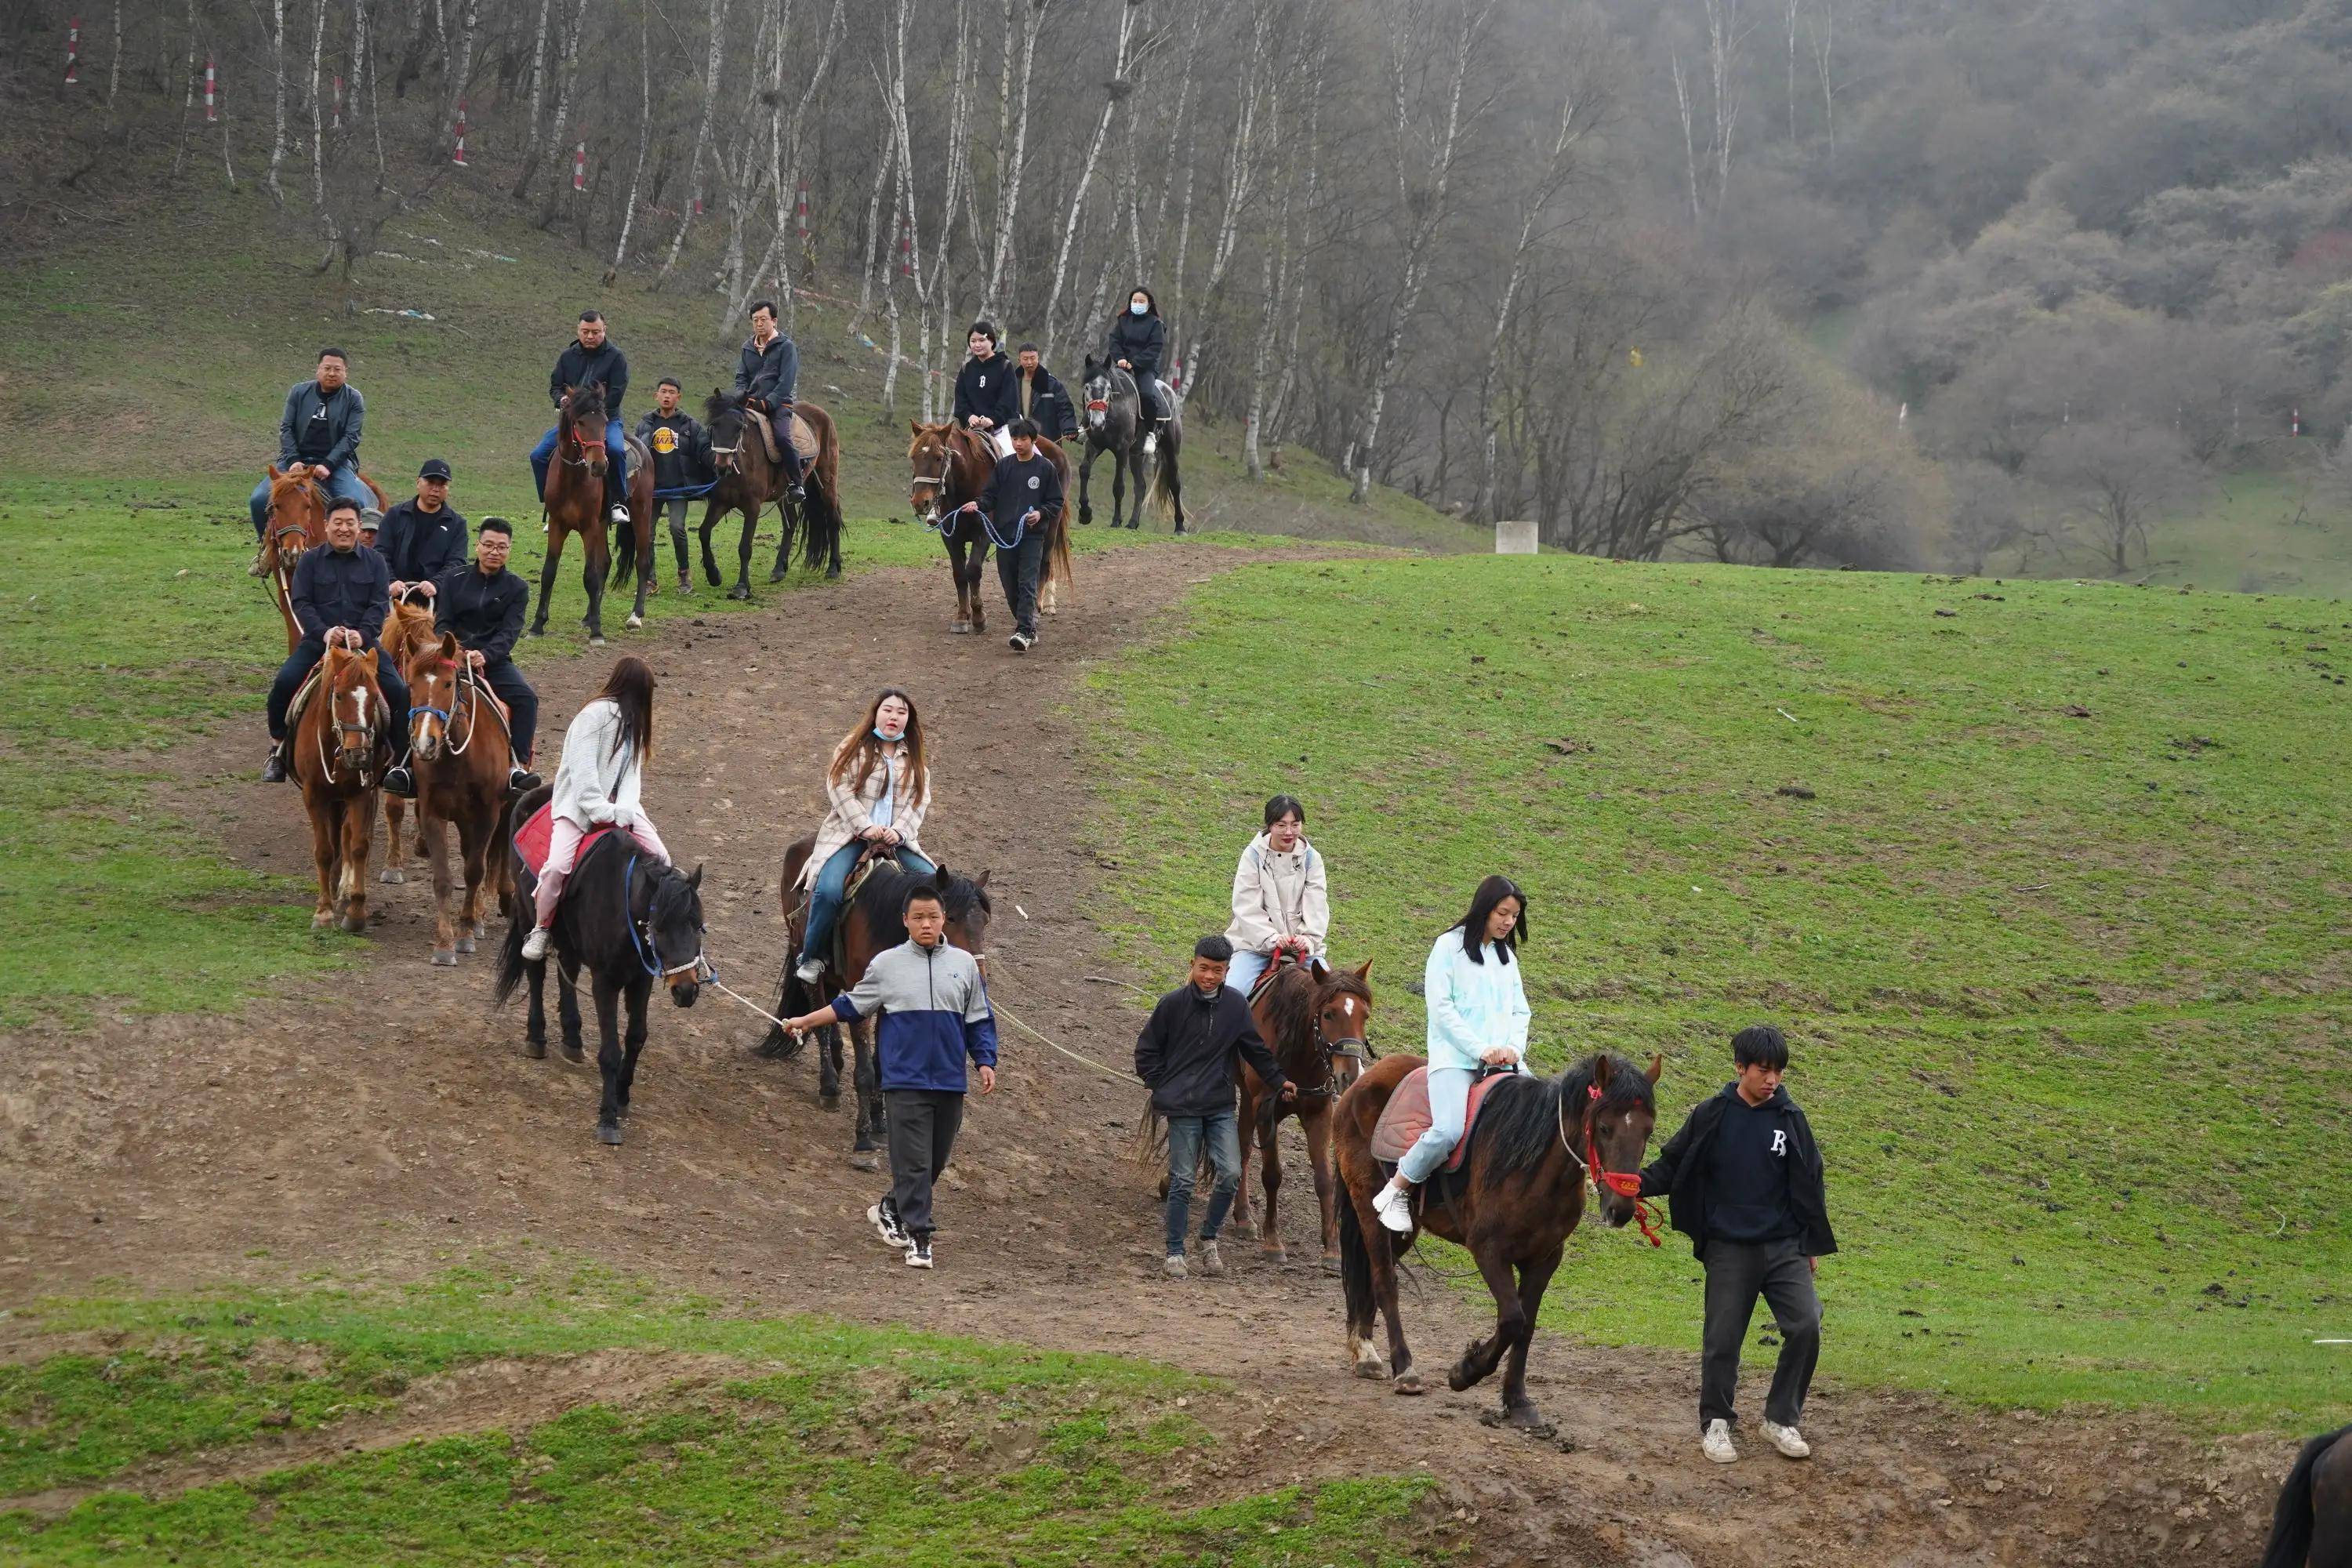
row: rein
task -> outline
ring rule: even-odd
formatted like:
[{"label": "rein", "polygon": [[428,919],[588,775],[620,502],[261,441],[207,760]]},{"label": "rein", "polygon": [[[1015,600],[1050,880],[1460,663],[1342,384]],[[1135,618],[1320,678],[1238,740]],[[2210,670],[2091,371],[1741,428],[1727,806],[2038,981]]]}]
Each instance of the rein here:
[{"label": "rein", "polygon": [[1566,1093],[1561,1094],[1559,1104],[1559,1125],[1561,1146],[1589,1179],[1597,1194],[1603,1188],[1634,1200],[1636,1223],[1643,1236],[1654,1247],[1663,1244],[1654,1230],[1645,1200],[1641,1196],[1639,1173],[1612,1173],[1602,1165],[1592,1133],[1591,1118],[1602,1093],[1598,1084],[1590,1084],[1583,1124],[1586,1155],[1580,1155],[1569,1138],[1565,1118]]},{"label": "rein", "polygon": [[650,903],[646,919],[640,922],[629,909],[630,897],[639,857],[633,853],[625,872],[623,894],[624,917],[632,936],[633,948],[638,962],[646,976],[668,982],[670,976],[688,970],[695,970],[698,981],[707,972],[715,976],[698,943],[693,956],[679,963],[664,967],[655,948],[650,929]]},{"label": "rein", "polygon": [[[372,761],[378,746],[373,719],[375,704],[363,700],[372,694],[363,687],[344,694],[334,690],[331,676],[324,679],[322,696],[327,707],[327,721],[319,727],[317,744],[322,780],[331,784],[337,779],[336,761],[331,760],[326,742],[326,731],[331,725],[340,737],[333,757],[340,758],[349,752],[362,751]],[[344,721],[335,712],[338,698],[349,695],[362,698],[365,718],[355,723]],[[362,789],[373,786],[372,769],[362,765],[357,769],[357,781]],[[347,747],[341,742],[354,733],[362,738],[362,747]]]}]

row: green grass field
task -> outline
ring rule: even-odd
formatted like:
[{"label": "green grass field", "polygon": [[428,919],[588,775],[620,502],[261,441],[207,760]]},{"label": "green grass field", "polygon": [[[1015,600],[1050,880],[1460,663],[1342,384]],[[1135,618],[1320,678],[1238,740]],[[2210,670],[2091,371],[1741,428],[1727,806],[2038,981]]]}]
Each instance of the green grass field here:
[{"label": "green grass field", "polygon": [[[60,1564],[139,1560],[198,1564],[306,1562],[590,1561],[653,1564],[742,1562],[934,1564],[1398,1563],[1443,1560],[1443,1541],[1403,1542],[1427,1480],[1370,1477],[1205,1501],[1198,1477],[1217,1466],[1221,1441],[1202,1418],[1228,1396],[1223,1386],[1134,1358],[1075,1356],[817,1319],[758,1319],[711,1300],[664,1298],[602,1271],[529,1258],[461,1267],[411,1287],[232,1291],[173,1300],[55,1301],[13,1314],[13,1327],[89,1345],[0,1367],[0,1497],[68,1487],[88,1492],[66,1510],[0,1512],[0,1559]],[[445,1379],[491,1370],[479,1385],[518,1394],[587,1359],[583,1403],[511,1431],[492,1407],[482,1428],[241,1475],[151,1499],[104,1484],[140,1465],[236,1455],[258,1438],[374,1418],[396,1421]],[[625,1403],[597,1395],[626,1379],[636,1388]],[[629,1354],[660,1370],[630,1380]]]},{"label": "green grass field", "polygon": [[[1297,793],[1333,869],[1337,958],[1374,958],[1381,1046],[1418,1049],[1422,1007],[1404,986],[1482,874],[1507,870],[1531,889],[1530,990],[1543,1064],[1599,1047],[1667,1059],[1661,1137],[1728,1078],[1728,1035],[1759,1017],[1782,1024],[1797,1051],[1790,1085],[1825,1139],[1843,1252],[1822,1268],[1832,1375],[2005,1403],[2161,1405],[2215,1426],[2294,1428],[2337,1417],[2352,1392],[2352,1355],[2312,1340],[2352,1333],[2352,1105],[2344,1042],[2352,1000],[2340,913],[2352,885],[2347,613],[2332,604],[2112,587],[1487,558],[1248,569],[1200,593],[1167,639],[1097,675],[1097,746],[1120,867],[1101,914],[1137,960],[1163,972],[1223,908],[1233,861],[1269,793]],[[1580,1237],[1546,1310],[1551,1327],[1595,1341],[1696,1348],[1698,1270],[1679,1239],[1654,1253],[1625,1234]]]}]

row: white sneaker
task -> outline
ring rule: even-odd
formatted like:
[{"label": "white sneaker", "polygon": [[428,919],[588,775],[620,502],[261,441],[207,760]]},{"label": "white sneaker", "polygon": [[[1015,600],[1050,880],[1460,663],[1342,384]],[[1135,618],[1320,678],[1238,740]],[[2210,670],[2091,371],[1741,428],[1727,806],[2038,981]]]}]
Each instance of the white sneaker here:
[{"label": "white sneaker", "polygon": [[1145,438],[1142,449],[1144,456],[1151,456],[1156,453],[1157,440],[1156,434],[1149,434]]},{"label": "white sneaker", "polygon": [[1782,1456],[1794,1461],[1810,1458],[1811,1451],[1810,1446],[1795,1427],[1781,1426],[1766,1419],[1760,1424],[1763,1434]]},{"label": "white sneaker", "polygon": [[805,959],[795,969],[795,977],[806,985],[814,986],[822,980],[824,971],[824,962],[820,959]]},{"label": "white sneaker", "polygon": [[625,507],[616,506],[610,510],[609,521],[613,525],[626,526],[631,521],[630,514]]},{"label": "white sneaker", "polygon": [[1702,1449],[1707,1458],[1721,1465],[1738,1461],[1739,1456],[1733,1445],[1727,1421],[1718,1418],[1709,1423],[1703,1436]]},{"label": "white sneaker", "polygon": [[1164,1258],[1162,1269],[1163,1276],[1171,1279],[1181,1279],[1187,1278],[1188,1268],[1185,1254],[1180,1253],[1170,1253]]},{"label": "white sneaker", "polygon": [[1376,1215],[1386,1228],[1401,1234],[1411,1232],[1414,1227],[1411,1208],[1412,1187],[1391,1184],[1384,1186],[1373,1200],[1373,1207]]},{"label": "white sneaker", "polygon": [[535,928],[527,937],[521,948],[521,956],[527,961],[536,962],[543,959],[547,956],[551,943],[551,931],[546,928]]}]

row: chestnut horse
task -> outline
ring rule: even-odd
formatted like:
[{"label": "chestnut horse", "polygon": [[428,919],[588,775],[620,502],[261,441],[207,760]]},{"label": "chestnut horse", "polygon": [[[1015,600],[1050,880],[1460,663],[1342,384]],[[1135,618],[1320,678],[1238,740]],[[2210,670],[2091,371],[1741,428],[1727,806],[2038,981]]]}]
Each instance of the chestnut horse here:
[{"label": "chestnut horse", "polygon": [[[957,591],[958,611],[950,630],[957,635],[987,631],[982,576],[992,536],[976,519],[957,510],[981,497],[998,460],[988,437],[951,422],[930,425],[910,420],[910,503],[917,518],[941,536]],[[1066,505],[1050,530],[1039,606],[1045,614],[1058,614],[1056,586],[1075,600],[1074,582],[1069,539],[1068,498],[1071,470],[1066,453],[1053,440],[1040,437],[1036,447],[1055,465],[1063,483]]]},{"label": "chestnut horse", "polygon": [[368,920],[366,870],[382,773],[389,765],[390,710],[376,680],[379,649],[357,653],[341,646],[329,648],[289,745],[291,775],[300,787],[310,826],[320,891],[312,929],[337,922],[347,931],[362,931]]},{"label": "chestnut horse", "polygon": [[[1524,1367],[1543,1294],[1584,1211],[1587,1187],[1594,1188],[1602,1223],[1620,1228],[1639,1215],[1638,1170],[1655,1121],[1654,1084],[1663,1063],[1654,1057],[1647,1071],[1606,1053],[1586,1058],[1554,1079],[1514,1074],[1493,1085],[1473,1126],[1461,1173],[1434,1172],[1413,1201],[1417,1226],[1468,1248],[1496,1303],[1497,1323],[1492,1337],[1473,1342],[1448,1372],[1448,1386],[1460,1392],[1486,1378],[1507,1353],[1500,1414],[1487,1422],[1541,1433],[1549,1429],[1526,1393]],[[1344,1093],[1338,1107],[1337,1169],[1349,1198],[1340,1212],[1339,1237],[1350,1355],[1359,1377],[1391,1377],[1394,1393],[1423,1393],[1398,1316],[1397,1258],[1412,1239],[1384,1229],[1370,1205],[1390,1174],[1370,1150],[1373,1130],[1399,1084],[1423,1061],[1396,1055],[1377,1062]],[[1372,1339],[1376,1310],[1387,1319],[1390,1356],[1384,1365]]]},{"label": "chestnut horse", "polygon": [[[556,575],[567,535],[579,533],[585,554],[583,579],[588,603],[583,623],[593,646],[604,646],[600,612],[608,574],[615,583],[625,580],[629,566],[611,559],[605,509],[608,419],[601,384],[569,389],[560,405],[556,446],[549,467],[544,499],[549,538],[530,635],[544,636]],[[627,622],[632,629],[641,626],[647,584],[653,574],[653,481],[650,463],[645,463],[628,489],[634,540],[623,542],[639,574],[637,601]]]},{"label": "chestnut horse", "polygon": [[[330,498],[324,488],[302,470],[281,472],[274,464],[266,469],[270,485],[263,536],[252,574],[268,579],[288,633],[289,654],[303,638],[290,605],[291,577],[301,555],[310,548],[325,542],[325,515]],[[373,495],[377,512],[383,510],[387,502],[379,486],[362,473],[360,479]]]},{"label": "chestnut horse", "polygon": [[1260,1235],[1264,1256],[1277,1262],[1287,1257],[1279,1235],[1277,1196],[1283,1177],[1276,1137],[1283,1118],[1295,1112],[1302,1122],[1321,1223],[1320,1235],[1324,1271],[1337,1274],[1340,1263],[1330,1152],[1330,1109],[1370,1061],[1368,1033],[1373,1001],[1367,980],[1370,961],[1351,971],[1335,970],[1318,958],[1306,966],[1281,960],[1253,999],[1252,1013],[1258,1033],[1273,1051],[1286,1080],[1298,1086],[1295,1101],[1267,1098],[1255,1070],[1244,1061],[1240,1069],[1239,1126],[1242,1131],[1242,1176],[1231,1224],[1238,1237],[1250,1234],[1248,1169],[1254,1142],[1264,1165],[1265,1215]]},{"label": "chestnut horse", "polygon": [[[808,402],[795,405],[794,412],[814,434],[818,449],[802,473],[805,500],[793,503],[782,465],[772,461],[751,419],[745,394],[715,389],[706,405],[706,423],[716,478],[699,529],[702,562],[709,585],[716,587],[725,581],[711,550],[711,534],[719,516],[739,511],[744,521],[739,550],[739,579],[727,596],[747,601],[751,598],[750,568],[754,535],[761,509],[771,501],[780,505],[781,540],[768,583],[781,583],[788,571],[796,526],[805,522],[803,563],[813,569],[823,563],[830,579],[842,575],[842,520],[838,474],[840,449],[835,423],[824,409]],[[791,439],[789,431],[779,430],[778,442]]]},{"label": "chestnut horse", "polygon": [[[484,885],[489,876],[500,879],[489,890],[503,904],[506,856],[494,856],[505,810],[511,750],[507,726],[488,687],[474,674],[454,633],[414,643],[403,669],[412,695],[409,741],[421,851],[432,867],[436,915],[433,963],[454,967],[459,952],[473,953],[486,917]],[[457,830],[465,880],[463,904],[453,922],[450,909],[452,889],[446,829],[453,824]]]},{"label": "chestnut horse", "polygon": [[[385,656],[404,671],[415,648],[433,640],[434,616],[429,601],[419,589],[415,588],[394,604],[380,634],[379,644]],[[378,881],[395,885],[405,883],[404,832],[407,804],[401,796],[386,794],[382,801],[386,827],[386,858]],[[419,856],[424,854],[422,815],[416,818],[415,850]]]},{"label": "chestnut horse", "polygon": [[[840,913],[838,954],[827,953],[825,973],[814,987],[804,986],[794,973],[806,932],[806,904],[798,882],[815,842],[813,834],[798,839],[786,850],[782,875],[781,900],[787,924],[787,945],[775,1011],[779,1016],[795,1016],[813,1010],[856,985],[875,955],[908,940],[901,910],[909,887],[918,879],[889,859],[876,866]],[[950,874],[943,865],[927,881],[939,891],[947,916],[945,941],[973,954],[982,963],[984,982],[986,933],[993,908],[987,892],[988,872],[972,879]],[[870,1016],[848,1026],[855,1047],[854,1086],[859,1106],[851,1163],[860,1170],[879,1170],[884,1126]],[[838,1107],[843,1061],[839,1026],[824,1028],[819,1060],[821,1105],[829,1110]],[[803,1042],[772,1025],[756,1052],[769,1059],[790,1060]]]}]

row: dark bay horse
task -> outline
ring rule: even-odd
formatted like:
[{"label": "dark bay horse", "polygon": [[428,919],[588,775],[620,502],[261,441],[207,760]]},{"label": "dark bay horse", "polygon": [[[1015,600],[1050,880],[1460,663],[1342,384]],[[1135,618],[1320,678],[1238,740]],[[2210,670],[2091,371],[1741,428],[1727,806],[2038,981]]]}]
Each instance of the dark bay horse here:
[{"label": "dark bay horse", "polygon": [[320,894],[311,924],[315,930],[333,922],[351,932],[363,931],[368,921],[366,870],[383,772],[389,764],[390,710],[377,682],[378,648],[360,653],[337,646],[327,651],[289,744],[291,777],[299,784],[311,831]]},{"label": "dark bay horse", "polygon": [[[794,972],[806,932],[806,909],[798,881],[814,846],[814,836],[804,836],[788,847],[782,868],[781,895],[788,938],[775,1013],[789,1018],[814,1010],[857,984],[874,956],[908,940],[901,911],[908,889],[916,879],[887,858],[877,865],[839,915],[839,951],[826,955],[826,972],[814,988],[803,985]],[[878,1169],[885,1128],[869,1016],[849,1026],[855,1049],[853,1083],[857,1099],[857,1119],[851,1163],[863,1171]],[[942,865],[929,881],[940,893],[947,919],[945,940],[980,959],[985,979],[985,937],[992,910],[984,871],[976,879],[955,876]],[[838,1105],[844,1061],[838,1026],[823,1029],[819,1059],[821,1103],[829,1110]],[[772,1025],[757,1053],[771,1059],[788,1060],[800,1050],[800,1042]]]},{"label": "dark bay horse", "polygon": [[[1417,1226],[1468,1248],[1496,1303],[1497,1325],[1491,1338],[1473,1342],[1448,1372],[1448,1386],[1460,1392],[1488,1377],[1507,1354],[1498,1424],[1539,1432],[1548,1428],[1525,1391],[1525,1364],[1541,1300],[1569,1237],[1584,1215],[1587,1187],[1594,1188],[1601,1221],[1614,1229],[1636,1218],[1638,1172],[1656,1117],[1654,1087],[1663,1063],[1654,1058],[1646,1072],[1622,1058],[1602,1054],[1584,1058],[1554,1079],[1513,1074],[1493,1086],[1475,1123],[1460,1178],[1435,1171],[1415,1201]],[[1338,1107],[1337,1166],[1349,1200],[1340,1210],[1339,1236],[1350,1354],[1358,1376],[1390,1376],[1398,1394],[1423,1393],[1398,1316],[1397,1258],[1412,1238],[1384,1229],[1370,1205],[1388,1176],[1370,1150],[1373,1129],[1399,1083],[1423,1061],[1396,1055],[1377,1062],[1344,1093]],[[1372,1339],[1376,1310],[1387,1319],[1390,1356],[1384,1365]]]},{"label": "dark bay horse", "polygon": [[[700,866],[688,875],[642,856],[625,830],[605,834],[582,852],[557,909],[551,935],[559,975],[562,1051],[571,1061],[583,1059],[581,1020],[574,987],[580,971],[587,971],[599,1023],[602,1089],[596,1136],[606,1146],[623,1142],[621,1118],[628,1114],[637,1062],[647,1034],[646,1009],[653,984],[659,979],[679,1008],[694,1005],[704,972]],[[533,876],[513,847],[514,833],[551,796],[551,786],[543,785],[516,799],[502,824],[507,870],[504,895],[509,922],[493,995],[502,1005],[527,976],[530,987],[526,1052],[535,1059],[547,1054],[543,990],[548,960],[526,961],[521,949],[533,922]],[[618,1013],[625,1002],[627,1012],[625,1041],[620,1035]]]},{"label": "dark bay horse", "polygon": [[[268,579],[288,633],[289,653],[299,644],[302,635],[290,605],[291,579],[299,558],[309,549],[325,542],[325,513],[330,498],[323,486],[304,472],[282,472],[272,464],[267,470],[269,485],[264,531],[252,574]],[[362,473],[361,480],[374,497],[375,510],[382,513],[387,502],[379,486]]]},{"label": "dark bay horse", "polygon": [[1243,1165],[1232,1225],[1237,1235],[1246,1236],[1250,1229],[1248,1174],[1253,1142],[1263,1163],[1265,1210],[1260,1246],[1266,1258],[1279,1262],[1287,1257],[1279,1235],[1277,1198],[1283,1177],[1276,1137],[1282,1119],[1295,1112],[1302,1122],[1320,1218],[1324,1270],[1338,1274],[1340,1263],[1330,1150],[1330,1110],[1370,1059],[1368,1033],[1373,1001],[1368,981],[1370,961],[1351,971],[1337,970],[1316,959],[1308,967],[1280,962],[1254,1000],[1252,1011],[1259,1034],[1275,1054],[1286,1079],[1299,1088],[1295,1102],[1268,1098],[1254,1068],[1242,1063],[1239,1110]]},{"label": "dark bay horse", "polygon": [[[459,952],[472,953],[486,917],[483,891],[488,877],[505,878],[505,857],[493,855],[504,812],[512,746],[488,688],[471,673],[463,649],[453,633],[437,638],[411,639],[404,671],[412,693],[409,736],[420,849],[432,869],[436,915],[433,963],[455,966]],[[457,831],[464,879],[463,905],[454,919],[446,829],[453,825]]]},{"label": "dark bay horse", "polygon": [[[593,646],[604,646],[600,612],[607,579],[625,581],[628,569],[612,560],[604,502],[607,467],[606,429],[608,419],[601,384],[569,390],[560,405],[556,445],[548,470],[544,500],[548,527],[548,542],[530,636],[543,636],[565,539],[579,533],[585,555],[583,580],[588,603],[583,623]],[[624,542],[624,551],[633,553],[639,578],[637,601],[628,624],[641,626],[647,581],[652,575],[653,510],[651,464],[643,465],[630,489],[632,541]]]},{"label": "dark bay horse", "polygon": [[1129,478],[1131,474],[1136,496],[1133,510],[1126,511],[1126,528],[1139,529],[1147,496],[1156,510],[1172,511],[1174,533],[1186,532],[1178,460],[1182,438],[1181,409],[1175,410],[1160,431],[1148,487],[1143,444],[1154,423],[1144,414],[1141,393],[1130,374],[1089,354],[1085,363],[1085,454],[1079,470],[1079,522],[1084,525],[1093,521],[1087,485],[1092,465],[1098,454],[1108,451],[1114,457],[1112,528],[1119,527]]},{"label": "dark bay horse", "polygon": [[[957,589],[958,611],[950,630],[957,634],[986,632],[985,596],[982,585],[982,569],[991,546],[991,536],[977,517],[959,514],[958,508],[981,498],[998,458],[987,437],[948,421],[931,426],[910,420],[910,503],[918,519],[940,534]],[[1046,614],[1059,613],[1057,588],[1075,600],[1066,498],[1063,514],[1055,520],[1047,543],[1045,579],[1040,591],[1040,608]],[[1067,498],[1071,468],[1066,452],[1055,441],[1040,437],[1036,447],[1058,468]]]},{"label": "dark bay horse", "polygon": [[2301,1451],[2277,1499],[2273,1532],[2259,1568],[2352,1568],[2352,1425],[2311,1439]]},{"label": "dark bay horse", "polygon": [[[754,534],[761,509],[771,501],[779,505],[782,536],[768,583],[782,582],[789,566],[796,527],[804,523],[803,563],[812,569],[824,564],[829,579],[841,576],[843,521],[838,474],[840,449],[835,424],[823,408],[809,403],[796,403],[794,412],[814,435],[818,451],[805,464],[802,480],[806,499],[794,504],[782,465],[772,461],[746,407],[747,395],[715,388],[706,405],[706,424],[716,475],[698,531],[705,575],[712,587],[725,581],[711,550],[711,533],[720,516],[740,512],[744,523],[739,548],[739,579],[727,596],[740,600],[751,599],[750,573]],[[779,444],[791,438],[788,431],[777,430]]]}]

